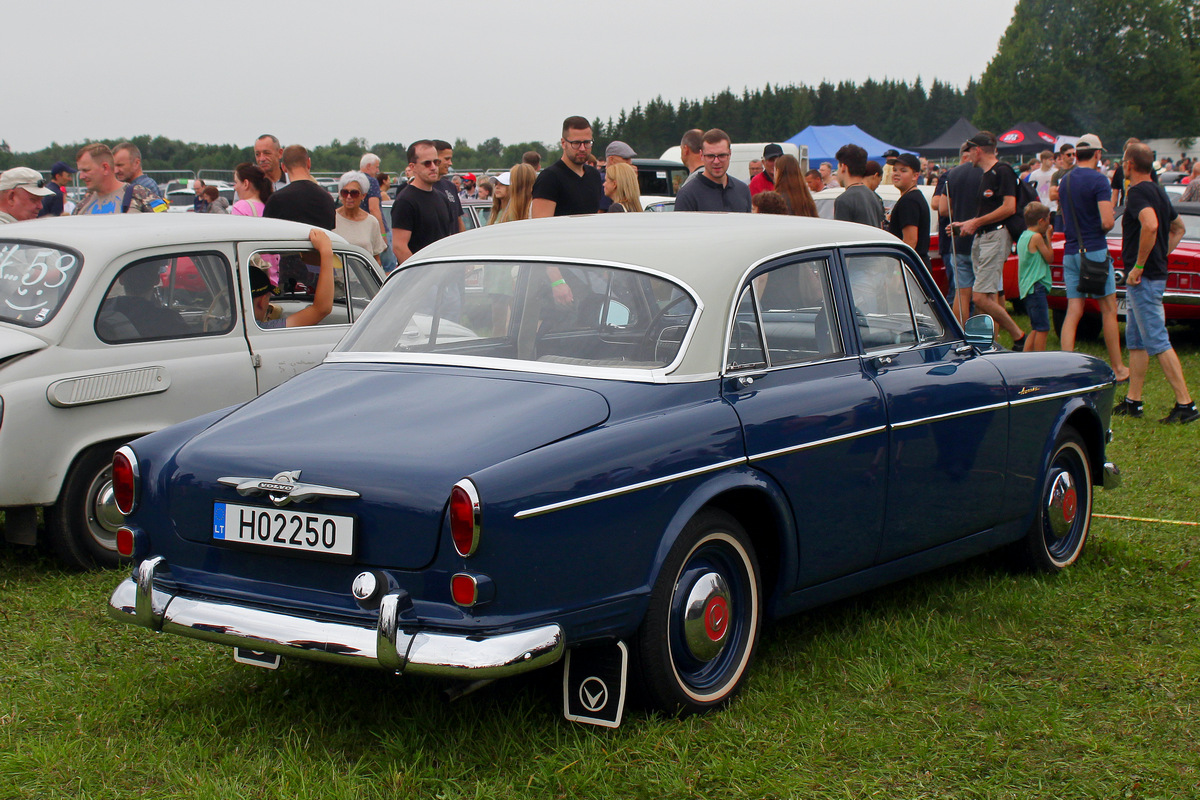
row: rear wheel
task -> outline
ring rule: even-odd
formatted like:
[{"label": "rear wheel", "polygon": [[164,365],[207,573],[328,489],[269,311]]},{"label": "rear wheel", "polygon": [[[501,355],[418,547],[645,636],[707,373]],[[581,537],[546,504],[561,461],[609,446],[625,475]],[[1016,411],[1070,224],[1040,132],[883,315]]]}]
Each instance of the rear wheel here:
[{"label": "rear wheel", "polygon": [[639,670],[642,690],[648,703],[670,714],[685,715],[714,709],[727,703],[738,691],[748,670],[761,628],[761,578],[753,546],[741,525],[732,516],[717,510],[704,510],[689,522],[665,561],[651,594],[650,605],[636,638],[635,657]]},{"label": "rear wheel", "polygon": [[74,463],[64,485],[57,504],[46,512],[46,529],[53,550],[64,563],[80,569],[115,567],[123,561],[116,551],[116,532],[123,522],[123,517],[116,508],[112,483],[112,457],[120,443],[96,446],[84,452]]},{"label": "rear wheel", "polygon": [[1021,565],[1032,570],[1051,573],[1058,572],[1076,562],[1082,553],[1088,537],[1093,496],[1091,469],[1086,446],[1076,431],[1066,427],[1058,438],[1043,479],[1034,520],[1024,540],[1019,543],[1016,552]]}]

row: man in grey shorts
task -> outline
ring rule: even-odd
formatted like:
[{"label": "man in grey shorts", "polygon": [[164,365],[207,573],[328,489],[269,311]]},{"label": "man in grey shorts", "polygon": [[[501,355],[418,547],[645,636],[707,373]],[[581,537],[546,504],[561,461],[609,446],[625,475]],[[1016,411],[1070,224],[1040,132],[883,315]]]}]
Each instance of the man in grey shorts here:
[{"label": "man in grey shorts", "polygon": [[996,137],[988,131],[982,131],[967,141],[971,159],[982,170],[978,206],[975,217],[956,224],[963,235],[975,235],[972,250],[974,281],[972,299],[979,310],[991,316],[998,326],[1009,332],[1013,340],[1013,350],[1023,350],[1025,334],[1008,313],[998,297],[1003,288],[1003,268],[1012,247],[1012,240],[1004,224],[1015,212],[1017,196],[1017,177],[1012,168],[996,159]]}]

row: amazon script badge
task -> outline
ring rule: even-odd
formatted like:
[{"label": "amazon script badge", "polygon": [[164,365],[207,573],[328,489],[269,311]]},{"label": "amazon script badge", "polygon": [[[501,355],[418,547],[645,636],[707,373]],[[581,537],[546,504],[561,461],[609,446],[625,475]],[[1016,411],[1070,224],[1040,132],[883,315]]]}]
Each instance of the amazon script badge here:
[{"label": "amazon script badge", "polygon": [[564,715],[568,720],[616,728],[621,722],[625,698],[628,655],[624,641],[612,644],[573,649],[568,652],[564,669]]}]

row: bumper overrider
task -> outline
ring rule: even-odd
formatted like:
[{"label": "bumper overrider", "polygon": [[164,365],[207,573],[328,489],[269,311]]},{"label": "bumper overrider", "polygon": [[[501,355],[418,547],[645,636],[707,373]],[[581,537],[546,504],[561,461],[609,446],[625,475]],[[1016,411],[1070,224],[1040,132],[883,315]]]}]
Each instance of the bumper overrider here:
[{"label": "bumper overrider", "polygon": [[565,649],[563,630],[556,624],[495,635],[474,635],[424,631],[406,632],[400,627],[401,599],[396,593],[383,596],[375,628],[340,622],[322,621],[215,599],[173,595],[155,585],[156,576],[168,570],[164,557],[153,557],[138,564],[133,577],[121,582],[109,600],[109,614],[115,619],[154,630],[252,650],[305,659],[387,669],[397,672],[467,679],[500,678],[550,665],[561,659]]}]

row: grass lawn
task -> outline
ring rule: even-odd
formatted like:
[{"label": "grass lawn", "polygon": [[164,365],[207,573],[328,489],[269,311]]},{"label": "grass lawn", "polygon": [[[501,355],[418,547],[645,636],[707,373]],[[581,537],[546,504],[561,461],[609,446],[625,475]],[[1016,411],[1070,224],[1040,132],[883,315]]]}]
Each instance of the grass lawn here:
[{"label": "grass lawn", "polygon": [[[1200,797],[1200,635],[1200,527],[1099,517],[1082,562],[1057,578],[1013,574],[982,558],[766,626],[754,671],[743,694],[724,712],[677,722],[634,711],[615,732],[563,721],[557,669],[492,684],[452,704],[443,700],[444,683],[287,660],[276,673],[234,663],[227,649],[112,622],[104,614],[105,600],[125,572],[68,574],[32,549],[0,546],[0,798],[471,798],[1123,798]],[[1159,426],[1172,401],[1160,371],[1152,364],[1144,420],[1116,419],[1110,454],[1126,475],[1120,491],[1097,493],[1096,514],[1200,522],[1200,426]],[[1172,330],[1194,390],[1200,393],[1200,333]]]}]

